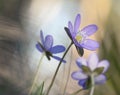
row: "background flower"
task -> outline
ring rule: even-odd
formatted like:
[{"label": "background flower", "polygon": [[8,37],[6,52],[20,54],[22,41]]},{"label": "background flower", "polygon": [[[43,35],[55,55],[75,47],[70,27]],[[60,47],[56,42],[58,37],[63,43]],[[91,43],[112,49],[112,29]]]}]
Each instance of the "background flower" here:
[{"label": "background flower", "polygon": [[90,86],[91,86],[91,75],[94,75],[94,80],[95,84],[101,84],[105,83],[106,79],[106,76],[104,74],[107,70],[109,66],[109,62],[107,60],[103,60],[99,62],[99,61],[98,57],[96,53],[92,53],[94,54],[91,54],[87,60],[83,58],[81,58],[77,59],[76,64],[77,62],[77,66],[81,69],[78,71],[76,71],[72,73],[72,78],[76,80],[78,80],[78,84],[84,88],[85,89],[89,88],[87,87]]}]

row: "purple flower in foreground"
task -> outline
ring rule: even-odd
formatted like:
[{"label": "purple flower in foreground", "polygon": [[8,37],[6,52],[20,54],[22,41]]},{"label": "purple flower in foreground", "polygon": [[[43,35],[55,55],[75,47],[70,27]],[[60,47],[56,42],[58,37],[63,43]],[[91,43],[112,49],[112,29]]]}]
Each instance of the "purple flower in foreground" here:
[{"label": "purple flower in foreground", "polygon": [[77,59],[76,64],[77,62],[77,64],[80,69],[81,70],[72,73],[72,77],[73,79],[78,80],[78,84],[84,88],[85,89],[89,88],[87,87],[90,86],[91,86],[91,75],[94,75],[94,80],[95,84],[101,84],[105,83],[106,79],[106,76],[104,74],[107,70],[109,66],[109,62],[107,60],[103,60],[99,62],[99,61],[98,57],[96,53],[92,53],[94,54],[91,54],[87,60],[86,60],[82,58]]},{"label": "purple flower in foreground", "polygon": [[81,17],[79,13],[76,17],[74,24],[74,27],[71,22],[70,20],[68,23],[68,29],[66,26],[65,29],[68,35],[74,44],[81,49],[84,48],[90,50],[96,50],[99,46],[98,42],[94,41],[95,40],[88,39],[88,37],[95,33],[98,29],[98,27],[96,25],[92,24],[87,26],[80,30],[79,29],[81,21]]},{"label": "purple flower in foreground", "polygon": [[[49,61],[51,56],[52,57],[57,60],[59,61],[62,59],[56,56],[53,56],[53,54],[55,54],[60,53],[65,51],[65,47],[61,45],[59,45],[53,46],[53,37],[51,35],[47,35],[45,38],[44,40],[44,38],[42,30],[40,32],[40,36],[41,44],[39,41],[36,45],[36,47],[42,54],[44,52],[46,56],[48,59]],[[64,63],[67,61],[63,60]]]}]

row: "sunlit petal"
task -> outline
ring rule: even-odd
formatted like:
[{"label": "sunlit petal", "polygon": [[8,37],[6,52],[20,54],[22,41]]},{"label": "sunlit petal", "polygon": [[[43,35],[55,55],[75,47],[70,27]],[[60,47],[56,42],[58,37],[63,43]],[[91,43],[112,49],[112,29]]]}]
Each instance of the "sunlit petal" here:
[{"label": "sunlit petal", "polygon": [[107,60],[102,60],[104,61],[99,62],[97,67],[104,67],[103,73],[105,73],[109,67],[110,64],[109,63]]},{"label": "sunlit petal", "polygon": [[93,72],[94,70],[95,68],[96,70],[98,63],[99,60],[97,54],[96,53],[92,53],[89,57],[88,59],[88,63],[89,67]]},{"label": "sunlit petal", "polygon": [[99,28],[95,25],[91,24],[92,25],[89,25],[85,27],[81,30],[81,33],[87,36],[89,36],[95,33],[98,29]]}]

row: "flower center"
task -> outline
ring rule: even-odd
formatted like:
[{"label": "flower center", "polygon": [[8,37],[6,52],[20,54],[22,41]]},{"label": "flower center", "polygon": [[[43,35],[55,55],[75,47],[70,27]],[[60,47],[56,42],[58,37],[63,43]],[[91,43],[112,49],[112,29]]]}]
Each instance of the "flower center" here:
[{"label": "flower center", "polygon": [[82,35],[78,35],[74,38],[79,42],[81,42],[83,40],[83,36]]}]

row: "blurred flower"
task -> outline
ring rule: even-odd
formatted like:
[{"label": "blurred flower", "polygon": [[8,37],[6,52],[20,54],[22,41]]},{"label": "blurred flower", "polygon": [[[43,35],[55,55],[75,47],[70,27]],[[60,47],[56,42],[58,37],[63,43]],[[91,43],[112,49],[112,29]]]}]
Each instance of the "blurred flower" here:
[{"label": "blurred flower", "polygon": [[[59,61],[62,59],[58,57],[57,56],[53,56],[53,54],[55,54],[60,53],[65,51],[65,47],[61,45],[59,45],[53,46],[53,37],[51,35],[47,35],[44,40],[44,36],[42,31],[41,29],[40,34],[41,44],[39,41],[36,45],[36,47],[42,54],[44,52],[46,56],[48,59],[49,61],[51,56],[52,57],[57,60]],[[64,63],[67,61],[63,60]]]},{"label": "blurred flower", "polygon": [[99,62],[99,61],[98,57],[96,53],[93,53],[93,55],[92,53],[86,61],[84,58],[81,58],[77,59],[76,64],[77,62],[77,66],[81,69],[80,70],[72,73],[72,78],[76,80],[78,80],[78,84],[84,88],[85,89],[86,89],[91,86],[91,75],[94,76],[94,80],[95,84],[104,84],[106,80],[106,76],[104,74],[107,70],[109,66],[109,62],[107,60],[103,60]]},{"label": "blurred flower", "polygon": [[79,13],[76,17],[74,24],[74,28],[70,20],[68,23],[68,29],[66,26],[65,29],[68,35],[74,44],[81,49],[84,48],[90,50],[94,50],[98,48],[99,46],[98,42],[95,41],[90,39],[86,39],[89,37],[87,36],[90,36],[95,33],[98,29],[98,27],[96,25],[92,24],[85,27],[81,30],[78,30],[80,26],[81,21],[81,17]]}]

